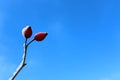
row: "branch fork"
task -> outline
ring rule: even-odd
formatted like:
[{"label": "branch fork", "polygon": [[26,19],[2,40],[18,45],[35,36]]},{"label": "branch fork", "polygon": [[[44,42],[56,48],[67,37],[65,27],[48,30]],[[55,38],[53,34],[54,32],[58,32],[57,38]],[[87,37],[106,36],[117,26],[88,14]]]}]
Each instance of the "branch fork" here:
[{"label": "branch fork", "polygon": [[20,64],[16,70],[13,74],[13,76],[8,80],[14,80],[15,78],[18,74],[23,68],[26,64],[27,66],[26,62],[27,50],[27,49],[30,43],[31,44],[34,40],[35,39],[31,40],[28,44],[27,41],[27,40],[26,38],[24,45],[24,51],[22,60]]}]

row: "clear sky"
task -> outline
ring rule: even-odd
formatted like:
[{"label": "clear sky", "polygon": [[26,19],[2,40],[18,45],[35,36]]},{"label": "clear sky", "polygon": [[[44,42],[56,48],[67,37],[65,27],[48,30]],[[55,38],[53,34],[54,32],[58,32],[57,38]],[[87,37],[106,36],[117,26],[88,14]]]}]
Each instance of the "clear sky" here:
[{"label": "clear sky", "polygon": [[0,0],[0,80],[8,80],[8,79],[16,69],[22,59],[24,39],[20,31],[27,25],[31,25],[33,30],[33,34],[29,41],[33,38],[35,33],[43,31],[44,32],[48,32],[48,35],[44,41],[40,42],[34,42],[30,45],[28,49],[27,60],[27,64],[16,78],[15,80],[120,80],[120,0]]}]

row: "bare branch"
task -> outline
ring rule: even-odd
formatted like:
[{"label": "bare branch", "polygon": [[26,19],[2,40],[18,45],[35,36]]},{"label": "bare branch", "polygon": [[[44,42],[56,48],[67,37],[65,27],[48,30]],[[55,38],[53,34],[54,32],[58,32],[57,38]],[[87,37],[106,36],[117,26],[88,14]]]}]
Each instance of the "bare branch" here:
[{"label": "bare branch", "polygon": [[25,61],[26,61],[27,49],[27,39],[25,40],[24,49],[23,58],[20,64],[16,70],[13,74],[13,76],[8,80],[14,80],[15,78],[18,74],[23,68],[26,64]]}]

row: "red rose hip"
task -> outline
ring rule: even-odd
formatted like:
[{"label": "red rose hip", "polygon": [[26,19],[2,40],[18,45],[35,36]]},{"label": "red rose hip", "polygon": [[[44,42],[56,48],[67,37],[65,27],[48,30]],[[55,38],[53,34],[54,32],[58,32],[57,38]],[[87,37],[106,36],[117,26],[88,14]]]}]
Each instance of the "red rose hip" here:
[{"label": "red rose hip", "polygon": [[22,33],[25,38],[30,38],[32,34],[32,31],[31,26],[25,26],[27,27],[23,28]]},{"label": "red rose hip", "polygon": [[46,32],[40,32],[36,34],[35,33],[34,40],[39,41],[41,41],[45,39],[45,37],[49,34]]}]

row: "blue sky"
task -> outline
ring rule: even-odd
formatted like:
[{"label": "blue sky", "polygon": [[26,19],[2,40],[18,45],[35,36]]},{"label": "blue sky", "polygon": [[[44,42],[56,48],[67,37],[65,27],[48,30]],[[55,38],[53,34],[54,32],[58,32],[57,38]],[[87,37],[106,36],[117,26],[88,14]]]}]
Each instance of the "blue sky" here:
[{"label": "blue sky", "polygon": [[23,47],[24,39],[21,33],[22,29],[27,25],[31,25],[33,30],[33,34],[29,41],[34,37],[34,34],[40,31],[47,32],[49,34],[44,41],[40,42],[34,42],[30,45],[28,49],[27,60],[27,65],[20,73],[15,80],[120,80],[120,4],[120,0],[0,0],[0,80],[8,80],[8,79],[16,69],[21,61],[23,52]]}]

